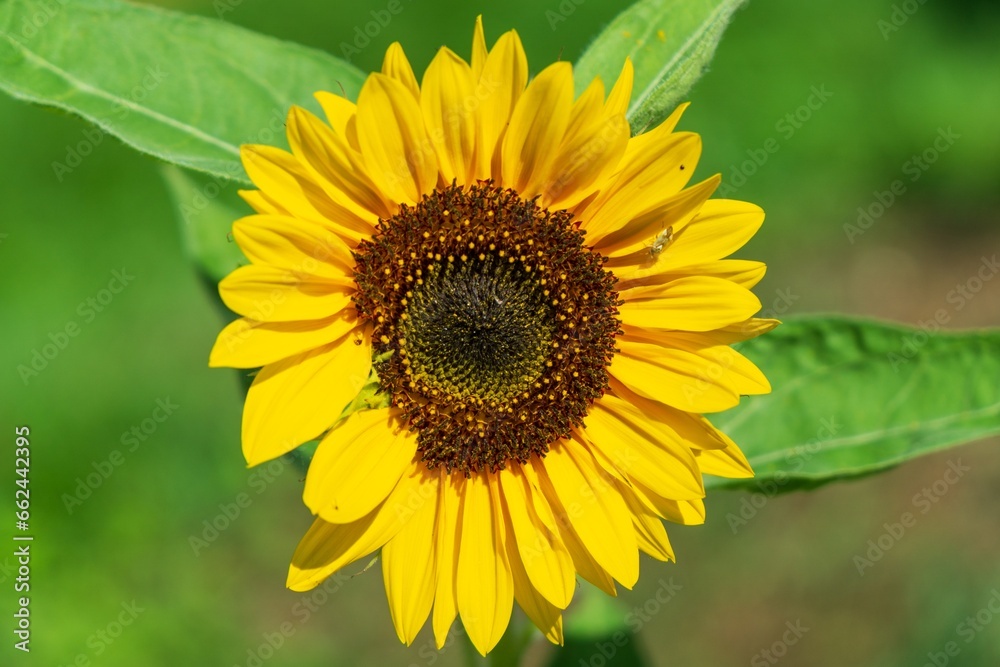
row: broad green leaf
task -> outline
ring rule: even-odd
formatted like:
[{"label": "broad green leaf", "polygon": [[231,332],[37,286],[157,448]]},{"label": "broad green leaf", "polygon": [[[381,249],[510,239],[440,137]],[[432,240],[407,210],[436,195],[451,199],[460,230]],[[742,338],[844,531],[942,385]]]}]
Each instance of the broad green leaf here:
[{"label": "broad green leaf", "polygon": [[948,447],[1000,434],[1000,330],[953,332],[911,328],[879,322],[839,317],[813,317],[790,320],[767,335],[744,344],[740,350],[763,370],[774,388],[772,394],[744,399],[738,407],[717,416],[712,421],[735,440],[745,452],[757,475],[754,480],[707,479],[712,486],[737,486],[782,491],[806,488],[831,481],[873,473]]},{"label": "broad green leaf", "polygon": [[66,1],[8,0],[0,4],[0,88],[16,98],[62,109],[80,115],[138,150],[170,162],[228,179],[248,182],[238,157],[241,143],[281,144],[284,140],[284,121],[290,105],[297,104],[319,110],[311,94],[320,89],[356,96],[364,75],[350,64],[324,53],[264,36],[222,22],[114,0],[80,0]]},{"label": "broad green leaf", "polygon": [[747,0],[640,0],[615,18],[585,51],[575,66],[575,79],[580,93],[596,75],[609,86],[616,80],[627,57],[632,59],[635,69],[635,81],[632,98],[627,114],[633,133],[637,134],[657,125],[671,113],[706,70],[733,14]]}]

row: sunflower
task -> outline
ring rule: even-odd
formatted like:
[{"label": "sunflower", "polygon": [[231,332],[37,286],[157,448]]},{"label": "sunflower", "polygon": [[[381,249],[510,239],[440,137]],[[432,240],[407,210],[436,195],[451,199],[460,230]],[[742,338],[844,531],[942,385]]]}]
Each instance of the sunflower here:
[{"label": "sunflower", "polygon": [[[355,103],[333,93],[316,93],[326,119],[294,106],[286,119],[290,152],[267,146],[243,146],[242,160],[257,190],[241,193],[257,214],[234,222],[234,237],[249,260],[220,283],[221,298],[240,318],[221,331],[210,365],[260,369],[247,393],[242,426],[243,454],[253,466],[321,437],[305,481],[304,502],[317,517],[292,557],[287,586],[307,591],[345,566],[379,550],[392,620],[400,640],[410,645],[429,617],[440,648],[457,615],[480,653],[493,649],[508,625],[514,600],[552,643],[563,642],[562,613],[573,597],[577,575],[610,594],[637,582],[640,550],[663,562],[675,558],[661,520],[693,525],[705,520],[703,474],[748,478],[753,472],[737,446],[700,415],[736,406],[740,396],[770,391],[761,372],[729,345],[764,333],[777,323],[752,317],[761,306],[750,290],[765,273],[761,263],[726,258],[758,230],[764,213],[750,203],[712,199],[719,176],[688,186],[701,151],[698,134],[675,131],[683,106],[653,130],[632,138],[626,116],[634,73],[628,60],[609,95],[596,79],[575,99],[571,64],[557,61],[531,79],[519,36],[510,30],[488,50],[480,19],[476,22],[470,63],[442,47],[419,82],[398,43],[388,49],[381,72],[369,75]],[[376,377],[382,401],[340,417],[370,377]]]}]

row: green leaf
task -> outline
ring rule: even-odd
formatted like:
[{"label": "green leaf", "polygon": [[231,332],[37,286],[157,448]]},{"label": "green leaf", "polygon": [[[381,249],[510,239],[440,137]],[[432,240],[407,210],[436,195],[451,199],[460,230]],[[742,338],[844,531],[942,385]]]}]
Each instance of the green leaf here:
[{"label": "green leaf", "polygon": [[778,492],[810,487],[831,481],[875,473],[919,456],[1000,433],[1000,330],[957,332],[936,331],[841,317],[812,317],[791,320],[765,336],[743,344],[740,351],[760,366],[774,387],[772,394],[744,399],[738,407],[714,417],[713,422],[734,439],[745,452],[758,477],[750,480],[706,479],[713,486],[738,486]]},{"label": "green leaf", "polygon": [[249,208],[241,202],[232,190],[203,177],[197,178],[175,166],[165,164],[162,168],[163,177],[177,209],[182,240],[184,249],[189,258],[209,279],[213,288],[224,277],[236,268],[249,262],[231,236],[232,225],[235,220],[250,213]]},{"label": "green leaf", "polygon": [[15,97],[79,114],[138,150],[170,162],[228,179],[248,182],[239,159],[240,143],[283,143],[285,117],[290,106],[296,104],[319,110],[311,94],[322,89],[356,96],[364,75],[348,63],[318,51],[256,34],[222,22],[114,0],[80,0],[66,1],[8,0],[0,4],[0,88]]},{"label": "green leaf", "polygon": [[748,0],[641,0],[617,16],[584,52],[575,67],[575,79],[580,93],[596,75],[609,86],[616,80],[627,56],[632,59],[635,69],[635,80],[632,98],[627,115],[634,134],[656,126],[670,114],[707,69],[732,14]]}]

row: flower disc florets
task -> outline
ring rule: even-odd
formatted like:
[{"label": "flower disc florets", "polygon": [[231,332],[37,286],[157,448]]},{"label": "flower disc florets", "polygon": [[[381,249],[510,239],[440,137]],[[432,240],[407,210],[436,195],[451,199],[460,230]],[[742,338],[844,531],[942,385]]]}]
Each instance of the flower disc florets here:
[{"label": "flower disc florets", "polygon": [[360,315],[374,324],[375,355],[391,356],[375,365],[382,385],[418,437],[418,448],[426,464],[471,472],[502,469],[509,460],[525,462],[534,454],[544,455],[553,441],[568,436],[571,425],[579,425],[591,404],[608,388],[607,366],[613,357],[619,326],[614,276],[603,268],[605,258],[583,246],[584,236],[567,211],[550,212],[520,198],[514,191],[484,183],[467,188],[454,187],[433,192],[414,207],[403,207],[396,216],[380,222],[376,235],[356,248],[356,306]]}]

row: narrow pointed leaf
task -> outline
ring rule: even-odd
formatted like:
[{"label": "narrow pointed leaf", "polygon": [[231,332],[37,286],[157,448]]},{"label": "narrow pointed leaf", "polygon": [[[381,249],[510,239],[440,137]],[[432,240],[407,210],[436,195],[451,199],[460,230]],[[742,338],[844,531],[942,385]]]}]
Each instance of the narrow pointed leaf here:
[{"label": "narrow pointed leaf", "polygon": [[657,125],[669,115],[707,69],[722,35],[736,10],[745,4],[746,0],[640,0],[617,16],[592,43],[578,60],[575,77],[578,95],[595,76],[599,76],[609,86],[616,80],[626,57],[631,58],[635,67],[635,82],[627,116],[634,134]]}]

